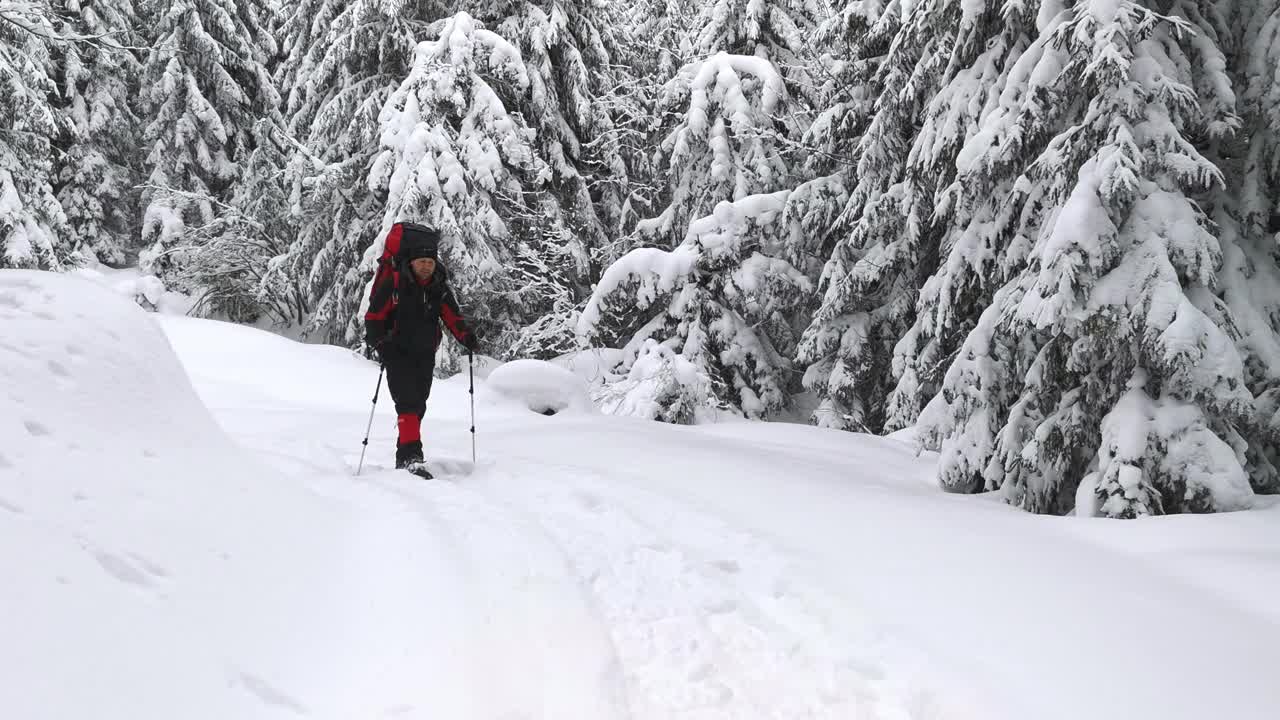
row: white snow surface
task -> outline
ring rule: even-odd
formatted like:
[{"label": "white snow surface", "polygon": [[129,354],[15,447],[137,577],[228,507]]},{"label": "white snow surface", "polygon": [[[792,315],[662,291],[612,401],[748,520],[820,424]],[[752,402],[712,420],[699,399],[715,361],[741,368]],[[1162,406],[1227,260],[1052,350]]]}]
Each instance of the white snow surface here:
[{"label": "white snow surface", "polygon": [[917,457],[905,442],[796,425],[744,422],[686,427],[587,413],[536,414],[490,385],[503,367],[476,381],[478,464],[471,466],[467,376],[437,379],[424,424],[426,451],[441,476],[428,482],[391,470],[395,411],[383,388],[362,473],[355,475],[378,367],[343,349],[301,344],[251,328],[153,313],[87,279],[38,272],[0,271],[0,716],[24,720],[220,718],[622,719],[695,718],[1270,719],[1280,705],[1280,603],[1280,508],[1127,521],[1031,516],[983,497],[944,495],[931,485],[935,458]]}]

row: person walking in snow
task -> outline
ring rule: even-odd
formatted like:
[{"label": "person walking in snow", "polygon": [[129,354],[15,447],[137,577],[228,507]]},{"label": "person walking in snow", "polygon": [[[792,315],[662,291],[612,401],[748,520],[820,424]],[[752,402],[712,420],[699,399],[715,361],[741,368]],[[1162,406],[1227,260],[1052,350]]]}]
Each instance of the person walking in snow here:
[{"label": "person walking in snow", "polygon": [[479,345],[476,333],[470,328],[448,283],[448,273],[438,257],[440,234],[434,229],[416,223],[400,222],[390,228],[371,290],[369,307],[365,317],[365,339],[385,369],[388,386],[396,407],[398,434],[395,466],[426,478],[431,478],[424,461],[420,427],[432,385],[436,351],[443,337],[441,323],[473,355]]}]

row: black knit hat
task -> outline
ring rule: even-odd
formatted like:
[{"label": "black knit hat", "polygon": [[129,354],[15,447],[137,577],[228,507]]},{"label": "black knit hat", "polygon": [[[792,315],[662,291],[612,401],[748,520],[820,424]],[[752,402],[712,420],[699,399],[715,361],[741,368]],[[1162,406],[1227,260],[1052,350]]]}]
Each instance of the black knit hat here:
[{"label": "black knit hat", "polygon": [[440,235],[437,230],[415,223],[404,223],[402,227],[401,253],[407,261],[411,261],[422,258],[438,259],[438,255]]}]

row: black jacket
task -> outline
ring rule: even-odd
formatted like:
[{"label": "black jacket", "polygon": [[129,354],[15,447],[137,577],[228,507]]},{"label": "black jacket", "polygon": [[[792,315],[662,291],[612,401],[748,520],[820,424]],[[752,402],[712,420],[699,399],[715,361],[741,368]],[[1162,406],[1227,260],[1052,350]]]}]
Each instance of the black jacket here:
[{"label": "black jacket", "polygon": [[419,283],[407,263],[397,256],[390,267],[380,267],[371,290],[369,309],[365,316],[366,343],[371,347],[380,347],[384,341],[412,355],[433,355],[443,336],[441,321],[461,344],[469,348],[474,348],[474,334],[468,325],[448,283],[448,271],[438,260],[431,280],[425,286]]}]

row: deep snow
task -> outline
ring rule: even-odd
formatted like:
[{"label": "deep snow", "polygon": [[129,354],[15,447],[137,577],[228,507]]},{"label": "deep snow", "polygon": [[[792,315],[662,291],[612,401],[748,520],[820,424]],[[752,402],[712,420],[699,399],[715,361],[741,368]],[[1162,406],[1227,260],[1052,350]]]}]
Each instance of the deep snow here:
[{"label": "deep snow", "polygon": [[427,483],[390,470],[395,413],[383,388],[364,471],[354,476],[378,367],[343,349],[301,344],[250,328],[146,312],[85,278],[0,270],[0,717],[21,719],[110,718],[804,718],[1273,718],[1280,703],[1280,508],[1127,522],[1030,516],[982,497],[946,496],[935,488],[932,457],[917,457],[905,442],[787,424],[739,423],[678,427],[599,414],[577,400],[552,417],[530,410],[521,378],[540,377],[539,398],[559,375],[522,366],[477,374],[478,467],[471,469],[467,375],[437,381],[423,430],[428,452],[447,476]]}]

